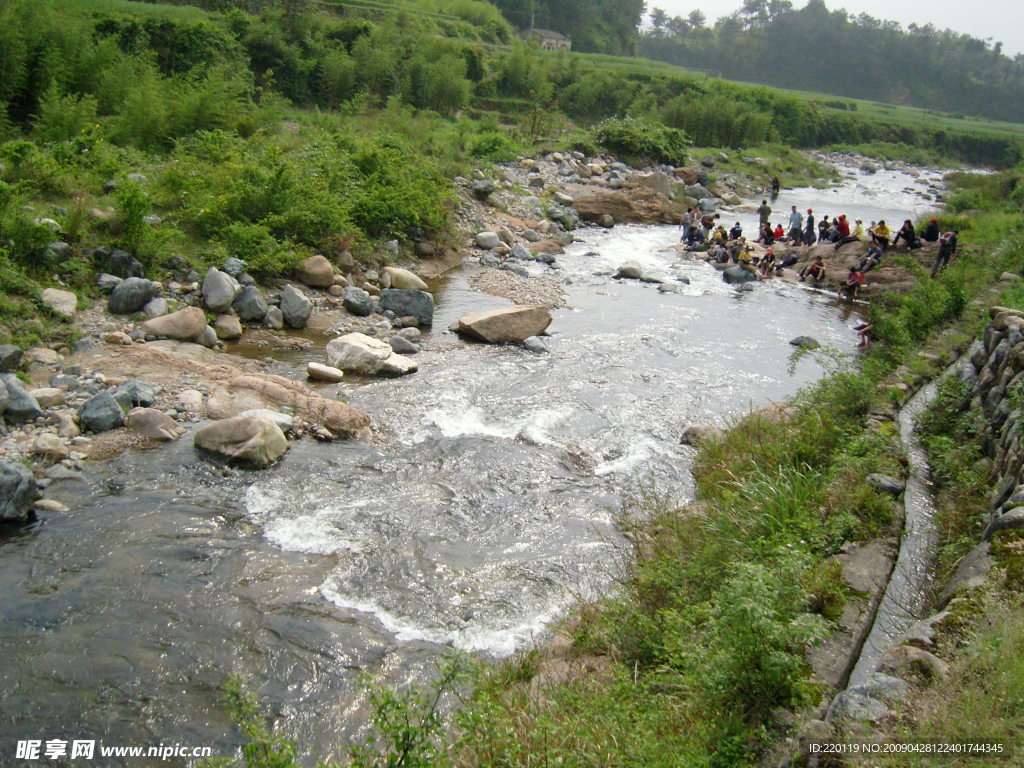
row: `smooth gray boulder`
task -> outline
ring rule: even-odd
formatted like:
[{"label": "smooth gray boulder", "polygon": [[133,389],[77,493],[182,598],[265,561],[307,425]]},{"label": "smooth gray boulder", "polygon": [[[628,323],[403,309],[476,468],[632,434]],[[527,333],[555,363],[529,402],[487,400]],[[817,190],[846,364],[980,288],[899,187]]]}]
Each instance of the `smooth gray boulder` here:
[{"label": "smooth gray boulder", "polygon": [[110,392],[103,391],[86,401],[79,409],[79,423],[82,429],[98,433],[105,432],[120,427],[124,420],[124,414],[121,407]]},{"label": "smooth gray boulder", "polygon": [[31,471],[20,463],[0,460],[0,522],[9,524],[27,522],[29,518],[32,504],[39,496],[38,486]]},{"label": "smooth gray boulder", "polygon": [[156,409],[139,407],[131,410],[125,420],[125,426],[130,430],[148,439],[163,442],[171,442],[181,437],[187,431],[168,415]]},{"label": "smooth gray boulder", "polygon": [[643,267],[638,261],[627,261],[621,265],[617,270],[615,276],[619,278],[634,279],[641,279],[643,276]]},{"label": "smooth gray boulder", "polygon": [[230,460],[257,468],[269,466],[283,456],[288,451],[288,442],[281,428],[271,419],[264,415],[250,415],[223,419],[204,426],[194,433],[194,444],[197,448],[226,457]]},{"label": "smooth gray boulder", "polygon": [[131,314],[139,311],[156,295],[156,287],[151,281],[137,277],[129,277],[120,283],[112,290],[108,303],[108,310],[113,314]]},{"label": "smooth gray boulder", "polygon": [[397,317],[415,317],[419,325],[432,326],[434,309],[434,303],[433,296],[428,292],[419,290],[403,289],[385,289],[380,293],[379,302],[381,311],[393,311]]},{"label": "smooth gray boulder", "polygon": [[725,282],[731,284],[742,284],[758,280],[756,273],[738,266],[734,266],[722,271],[722,277]]},{"label": "smooth gray boulder", "polygon": [[292,285],[288,285],[281,294],[280,307],[284,320],[289,326],[295,329],[301,329],[306,327],[312,313],[312,302],[304,293]]},{"label": "smooth gray boulder", "polygon": [[812,337],[806,336],[799,336],[789,341],[790,346],[803,347],[809,349],[818,349],[821,345],[817,340]]},{"label": "smooth gray boulder", "polygon": [[904,491],[904,483],[899,480],[883,474],[874,473],[868,475],[866,479],[867,484],[884,492],[894,496],[898,496]]},{"label": "smooth gray boulder", "polygon": [[150,300],[143,308],[143,312],[150,318],[154,318],[166,315],[169,310],[167,302],[163,297],[157,297]]},{"label": "smooth gray boulder", "polygon": [[373,311],[373,303],[369,293],[361,288],[351,286],[346,288],[343,297],[343,305],[347,311],[358,316],[369,316]]},{"label": "smooth gray boulder", "polygon": [[484,231],[479,233],[475,237],[475,243],[478,247],[486,250],[490,250],[501,246],[502,242],[498,235],[494,232],[490,231]]},{"label": "smooth gray boulder", "polygon": [[388,339],[388,343],[394,352],[401,355],[414,354],[420,351],[420,348],[407,339],[401,336],[395,335]]},{"label": "smooth gray boulder", "polygon": [[10,422],[16,424],[32,421],[44,413],[36,400],[21,383],[15,374],[6,373],[0,374],[0,378],[6,386],[7,403],[2,415]]},{"label": "smooth gray boulder", "polygon": [[225,313],[229,311],[232,304],[242,290],[242,286],[232,277],[226,273],[211,267],[203,279],[202,288],[203,299],[208,309],[215,313]]},{"label": "smooth gray boulder", "polygon": [[265,316],[268,310],[268,305],[264,297],[258,288],[254,286],[245,286],[232,303],[232,308],[243,322],[252,322],[261,321]]}]

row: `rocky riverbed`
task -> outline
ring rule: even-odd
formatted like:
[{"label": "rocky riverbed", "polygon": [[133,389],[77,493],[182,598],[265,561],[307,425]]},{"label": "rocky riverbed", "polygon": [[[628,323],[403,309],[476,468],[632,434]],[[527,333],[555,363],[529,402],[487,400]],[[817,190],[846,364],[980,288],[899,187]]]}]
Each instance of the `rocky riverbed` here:
[{"label": "rocky riverbed", "polygon": [[[11,596],[11,612],[0,624],[0,638],[8,652],[0,732],[23,737],[29,724],[63,734],[67,725],[125,739],[187,731],[228,748],[232,742],[215,690],[229,671],[252,678],[291,732],[326,756],[360,728],[359,670],[386,681],[419,675],[448,647],[501,656],[530,642],[576,595],[599,593],[613,583],[626,551],[612,519],[645,483],[678,497],[688,494],[691,448],[678,444],[684,424],[718,426],[752,406],[785,396],[821,373],[808,358],[786,377],[791,338],[804,334],[850,350],[856,318],[849,306],[778,279],[738,292],[707,264],[682,259],[674,250],[676,204],[662,190],[686,185],[688,170],[651,168],[637,174],[610,159],[552,155],[509,164],[460,182],[463,269],[443,272],[454,260],[449,250],[424,237],[414,246],[423,259],[407,274],[388,265],[360,268],[343,253],[303,265],[293,278],[256,287],[240,264],[121,287],[114,310],[146,301],[128,314],[110,313],[115,290],[136,277],[122,254],[109,253],[108,296],[91,308],[67,307],[84,333],[77,349],[0,350],[9,371],[0,464],[15,468],[0,476],[7,518],[36,525],[11,529],[0,562],[0,587]],[[205,423],[230,422],[217,444],[196,436]],[[270,468],[252,472],[238,457],[256,457]],[[88,656],[94,667],[73,673],[71,659]],[[744,204],[722,188],[716,206]],[[56,687],[44,669],[76,683]],[[639,277],[614,276],[635,261]],[[229,445],[219,459],[206,446]],[[606,208],[587,207],[595,192]],[[586,215],[596,226],[574,227]],[[117,712],[113,725],[99,710]]]}]

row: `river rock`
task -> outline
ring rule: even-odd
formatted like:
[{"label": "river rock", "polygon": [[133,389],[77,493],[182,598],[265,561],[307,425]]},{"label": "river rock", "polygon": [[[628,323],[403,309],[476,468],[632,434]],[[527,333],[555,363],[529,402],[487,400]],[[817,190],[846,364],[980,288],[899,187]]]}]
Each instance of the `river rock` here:
[{"label": "river rock", "polygon": [[482,249],[489,250],[500,247],[502,245],[502,241],[496,233],[491,231],[484,231],[477,234],[475,238],[476,246]]},{"label": "river rock", "polygon": [[57,425],[57,430],[59,435],[67,439],[72,439],[80,435],[80,430],[77,421],[77,413],[69,409],[62,409],[51,413],[51,421]]},{"label": "river rock", "polygon": [[282,457],[288,450],[287,440],[282,430],[274,421],[263,415],[239,416],[214,422],[202,427],[195,432],[194,443],[197,448],[226,457],[230,460],[257,468],[267,467]]},{"label": "river rock", "polygon": [[643,267],[636,261],[628,261],[621,265],[616,272],[615,277],[631,279],[640,279],[643,275]]},{"label": "river rock", "polygon": [[522,260],[534,260],[537,258],[530,249],[521,243],[516,243],[511,249],[509,255],[512,258]]},{"label": "river rock", "polygon": [[186,341],[196,341],[203,335],[206,324],[206,315],[199,307],[186,307],[175,312],[150,319],[141,324],[141,329],[145,334]]},{"label": "river rock", "polygon": [[401,336],[395,335],[388,339],[388,343],[394,352],[401,355],[414,354],[420,351],[420,348],[407,339]]},{"label": "river rock", "polygon": [[203,328],[201,336],[196,341],[201,345],[210,349],[215,349],[220,342],[213,327],[208,325]]},{"label": "river rock", "polygon": [[77,308],[77,298],[75,294],[68,291],[52,288],[45,288],[41,295],[41,300],[55,312],[65,317],[73,317]]},{"label": "river rock", "polygon": [[268,305],[260,290],[254,286],[245,286],[232,304],[232,308],[243,322],[250,322],[261,321],[268,311]]},{"label": "river rock", "polygon": [[373,302],[369,294],[366,290],[353,286],[351,286],[345,289],[342,303],[346,310],[355,315],[360,316],[368,316],[373,313]]},{"label": "river rock", "polygon": [[4,344],[0,346],[0,372],[8,372],[17,370],[21,363],[23,356],[23,350],[15,345],[9,344]]},{"label": "river rock", "polygon": [[42,457],[52,462],[62,461],[70,456],[70,450],[60,437],[53,433],[49,432],[45,432],[34,439],[30,448],[30,454]]},{"label": "river rock", "polygon": [[381,311],[393,311],[397,317],[415,317],[420,325],[428,326],[432,325],[434,308],[433,296],[428,292],[420,290],[390,288],[383,290],[380,294],[379,302]]},{"label": "river rock", "polygon": [[407,289],[411,290],[426,291],[428,288],[427,284],[418,276],[412,272],[402,268],[389,266],[384,268],[381,275],[381,284],[383,288]]},{"label": "river rock", "polygon": [[334,367],[314,362],[309,362],[306,369],[308,378],[320,381],[330,382],[334,383],[343,381],[344,375],[343,371]]},{"label": "river rock", "polygon": [[108,303],[108,310],[113,314],[131,314],[142,309],[156,293],[156,288],[151,281],[137,277],[130,277],[117,285],[111,293]]},{"label": "river rock", "polygon": [[157,392],[155,387],[135,379],[128,379],[119,385],[113,392],[113,397],[124,411],[135,407],[149,408],[155,401]]},{"label": "river rock", "polygon": [[31,390],[29,393],[36,401],[40,407],[44,409],[59,406],[65,404],[65,392],[58,388],[50,387],[48,388],[42,388]]},{"label": "river rock", "polygon": [[30,470],[22,464],[0,460],[0,522],[7,523],[22,523],[28,521],[30,508],[39,495],[38,486]]},{"label": "river rock", "polygon": [[722,434],[721,430],[714,427],[703,425],[689,425],[684,428],[680,438],[680,443],[684,445],[697,446],[706,441],[716,438]]},{"label": "river rock", "polygon": [[103,391],[86,401],[79,409],[79,423],[82,429],[98,433],[105,432],[120,427],[124,420],[124,414],[120,406],[111,393]]},{"label": "river rock", "polygon": [[340,401],[321,397],[299,382],[278,376],[262,374],[245,374],[231,379],[227,384],[217,388],[206,402],[205,409],[208,416],[213,419],[230,418],[250,409],[267,408],[274,410],[288,409],[304,422],[315,427],[322,427],[335,437],[347,437],[365,433],[371,422],[367,415]]},{"label": "river rock", "polygon": [[111,293],[124,279],[110,274],[104,273],[97,278],[97,285],[103,293]]},{"label": "river rock", "polygon": [[[312,302],[304,293],[292,285],[287,285],[281,295],[280,308],[285,322],[292,328],[299,329],[305,328],[312,314]],[[333,291],[334,285],[330,286]]]},{"label": "river rock", "polygon": [[892,477],[882,474],[874,473],[868,475],[866,479],[867,484],[884,492],[898,497],[904,490],[904,483]]},{"label": "river rock", "polygon": [[44,413],[35,399],[22,385],[16,376],[10,373],[0,374],[0,378],[6,386],[7,402],[3,415],[9,422],[16,424],[32,421]]},{"label": "river rock", "polygon": [[659,171],[647,174],[637,174],[630,179],[630,182],[636,185],[649,188],[669,198],[672,196],[672,180],[666,173]]},{"label": "river rock", "polygon": [[530,336],[523,341],[523,348],[532,353],[539,354],[548,353],[549,349],[547,345],[540,337],[534,336]]},{"label": "river rock", "polygon": [[9,402],[9,397],[6,385],[1,379],[0,381],[0,423],[2,423],[2,418]]},{"label": "river rock", "polygon": [[296,270],[296,275],[301,282],[310,287],[327,288],[334,283],[334,270],[330,262],[323,256],[318,254],[308,258],[302,262]]},{"label": "river rock", "polygon": [[243,333],[241,322],[237,316],[233,315],[222,314],[216,318],[213,326],[218,338],[224,340],[232,340],[240,338]]},{"label": "river rock", "polygon": [[370,375],[389,375],[396,376],[409,374],[415,372],[418,366],[414,361],[395,353],[389,344],[361,333],[351,333],[332,340],[326,347],[327,356],[329,364],[344,371]]},{"label": "river rock", "polygon": [[247,266],[246,262],[237,258],[231,257],[225,260],[222,271],[232,277],[237,279],[245,270]]},{"label": "river rock", "polygon": [[225,313],[230,310],[233,302],[243,290],[237,280],[226,273],[211,267],[204,278],[201,289],[204,303],[211,312],[218,313]]},{"label": "river rock", "polygon": [[282,330],[284,326],[284,319],[282,311],[277,307],[270,307],[263,320],[264,326],[273,330]]},{"label": "river rock", "polygon": [[109,253],[102,265],[102,271],[107,274],[124,279],[131,277],[144,277],[144,269],[142,264],[130,254],[122,250],[116,249]]},{"label": "river rock", "polygon": [[169,442],[177,440],[187,431],[172,418],[163,412],[153,408],[138,407],[131,410],[126,416],[124,424],[127,429],[148,439],[163,442]]},{"label": "river rock", "polygon": [[544,332],[552,321],[551,313],[545,308],[538,306],[516,306],[466,315],[459,319],[457,327],[459,333],[464,334],[488,343],[521,343],[531,336],[537,336]]},{"label": "river rock", "polygon": [[264,408],[262,409],[254,409],[243,412],[239,414],[240,417],[259,416],[268,418],[276,424],[282,431],[286,433],[292,429],[294,425],[294,418],[289,414],[279,411]]},{"label": "river rock", "polygon": [[25,354],[29,361],[41,365],[54,365],[59,361],[60,357],[59,353],[55,350],[45,347],[34,347],[27,350]]},{"label": "river rock", "polygon": [[691,167],[678,167],[673,170],[673,175],[685,184],[689,185],[696,184],[700,178],[697,170]]},{"label": "river rock", "polygon": [[1024,507],[1015,507],[1003,513],[993,516],[982,535],[982,540],[987,540],[995,533],[1002,530],[1012,530],[1024,528]]},{"label": "river rock", "polygon": [[167,314],[169,310],[167,302],[164,298],[160,297],[151,299],[143,308],[143,311],[148,317],[153,318],[162,316]]},{"label": "river rock", "polygon": [[753,272],[738,266],[734,266],[728,268],[722,272],[723,279],[726,283],[733,284],[741,284],[757,280],[757,275]]},{"label": "river rock", "polygon": [[789,344],[796,347],[800,347],[813,350],[821,347],[821,344],[817,340],[812,337],[806,336],[799,336],[789,341]]}]

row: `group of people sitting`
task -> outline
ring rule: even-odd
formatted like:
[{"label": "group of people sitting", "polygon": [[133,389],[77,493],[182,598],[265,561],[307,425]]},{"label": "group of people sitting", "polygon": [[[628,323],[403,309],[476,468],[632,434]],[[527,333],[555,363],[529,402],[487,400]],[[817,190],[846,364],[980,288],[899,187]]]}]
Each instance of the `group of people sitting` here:
[{"label": "group of people sitting", "polygon": [[[805,217],[794,204],[791,208],[788,233],[781,223],[772,226],[770,219],[772,211],[764,199],[759,210],[759,230],[756,242],[768,247],[763,256],[755,256],[745,238],[739,220],[728,231],[720,221],[720,214],[703,214],[698,207],[689,208],[682,218],[683,239],[688,250],[706,252],[706,260],[724,264],[731,262],[756,273],[761,280],[797,263],[798,259],[793,250],[780,258],[776,257],[772,247],[777,241],[802,247],[831,242],[836,250],[848,243],[868,241],[868,248],[856,266],[850,267],[848,277],[840,288],[848,295],[855,298],[865,281],[864,275],[881,264],[887,250],[898,248],[901,242],[906,250],[921,248],[924,242],[939,242],[939,252],[932,273],[933,277],[946,264],[956,247],[957,232],[940,233],[937,219],[933,217],[919,234],[908,218],[894,235],[884,220],[873,222],[867,229],[860,218],[855,219],[852,228],[845,215],[815,219],[813,209],[807,209]],[[811,280],[818,282],[825,278],[826,266],[821,256],[817,255],[798,272],[801,281]]]}]

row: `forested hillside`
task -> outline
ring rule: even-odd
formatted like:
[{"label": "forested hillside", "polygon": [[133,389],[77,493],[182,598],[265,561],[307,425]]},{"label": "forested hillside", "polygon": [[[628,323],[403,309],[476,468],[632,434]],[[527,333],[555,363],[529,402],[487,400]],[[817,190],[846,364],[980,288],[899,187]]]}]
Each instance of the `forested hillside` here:
[{"label": "forested hillside", "polygon": [[855,16],[843,10],[830,10],[823,0],[812,0],[798,11],[789,0],[744,0],[742,9],[710,25],[701,10],[674,17],[655,7],[652,12],[653,29],[641,37],[640,54],[686,67],[698,68],[726,78],[1013,121],[1024,121],[1024,54],[1011,59],[1002,53],[1001,46],[948,29],[939,30],[925,18],[904,28],[897,22],[877,19],[865,14]]}]

